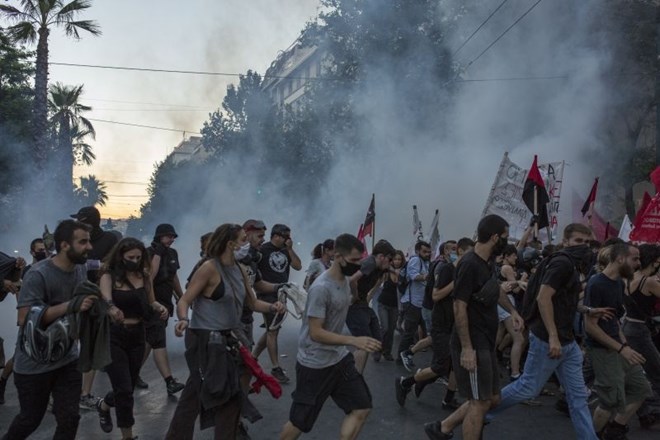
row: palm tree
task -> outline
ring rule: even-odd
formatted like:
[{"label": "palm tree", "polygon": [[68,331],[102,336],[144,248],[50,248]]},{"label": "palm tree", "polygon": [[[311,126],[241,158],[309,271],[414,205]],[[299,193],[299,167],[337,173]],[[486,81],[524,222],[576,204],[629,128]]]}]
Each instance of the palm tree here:
[{"label": "palm tree", "polygon": [[100,35],[101,31],[97,23],[91,20],[76,20],[77,15],[91,6],[91,0],[73,0],[67,3],[61,0],[20,0],[20,9],[16,7],[7,5],[0,5],[0,13],[14,24],[6,29],[6,33],[14,41],[20,44],[37,42],[35,86],[35,96],[33,104],[34,144],[33,152],[38,169],[44,169],[47,160],[49,143],[48,134],[48,61],[49,57],[48,38],[51,27],[63,27],[65,34],[76,39],[80,39],[80,31],[86,31],[94,35]]},{"label": "palm tree", "polygon": [[79,103],[83,90],[83,86],[66,86],[58,82],[50,87],[49,107],[51,112],[50,120],[57,139],[57,151],[55,156],[57,161],[58,176],[62,186],[62,194],[70,194],[73,182],[73,167],[76,162],[90,164],[95,157],[90,145],[84,142],[86,137],[95,138],[95,129],[89,120],[83,116],[84,112],[90,111],[91,107]]},{"label": "palm tree", "polygon": [[105,206],[108,199],[106,184],[95,177],[95,175],[87,175],[89,176],[79,178],[80,184],[75,187],[74,193],[77,203],[81,206],[92,206],[96,205]]}]

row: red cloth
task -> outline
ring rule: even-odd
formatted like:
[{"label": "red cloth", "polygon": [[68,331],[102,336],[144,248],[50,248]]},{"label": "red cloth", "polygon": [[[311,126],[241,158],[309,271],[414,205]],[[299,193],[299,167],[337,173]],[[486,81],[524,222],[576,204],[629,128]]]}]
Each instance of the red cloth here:
[{"label": "red cloth", "polygon": [[272,396],[277,399],[281,397],[282,393],[282,389],[279,383],[274,377],[264,372],[258,362],[246,347],[241,346],[239,351],[244,363],[248,368],[251,374],[255,377],[255,381],[251,385],[252,390],[256,393],[260,393],[262,386],[265,386]]},{"label": "red cloth", "polygon": [[660,193],[654,196],[642,214],[637,216],[633,230],[630,235],[630,241],[642,243],[660,243]]},{"label": "red cloth", "polygon": [[656,193],[660,192],[660,166],[658,166],[650,175],[650,179],[654,185],[656,189]]}]

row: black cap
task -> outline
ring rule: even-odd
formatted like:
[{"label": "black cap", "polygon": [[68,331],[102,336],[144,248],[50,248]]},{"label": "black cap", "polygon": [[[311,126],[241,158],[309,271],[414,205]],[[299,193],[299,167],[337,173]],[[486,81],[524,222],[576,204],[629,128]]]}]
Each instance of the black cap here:
[{"label": "black cap", "polygon": [[156,227],[156,231],[154,237],[156,239],[161,237],[170,235],[176,237],[174,238],[178,237],[178,236],[174,228],[171,224],[160,224]]},{"label": "black cap", "polygon": [[271,232],[271,237],[275,235],[286,236],[290,235],[291,230],[287,225],[281,224],[275,224],[272,229]]},{"label": "black cap", "polygon": [[101,217],[98,209],[93,206],[87,206],[82,208],[75,214],[70,215],[70,217],[82,222],[88,224],[92,226],[99,226]]}]

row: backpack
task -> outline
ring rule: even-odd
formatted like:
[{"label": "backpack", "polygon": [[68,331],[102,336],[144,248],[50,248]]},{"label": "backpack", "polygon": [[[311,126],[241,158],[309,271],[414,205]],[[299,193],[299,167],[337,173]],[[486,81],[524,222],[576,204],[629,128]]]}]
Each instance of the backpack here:
[{"label": "backpack", "polygon": [[431,297],[434,288],[435,282],[435,270],[438,265],[445,262],[441,260],[437,260],[432,262],[431,262],[429,266],[429,270],[426,278],[425,293],[425,297]]},{"label": "backpack", "polygon": [[532,274],[528,281],[527,288],[524,294],[522,308],[520,313],[527,325],[539,315],[537,304],[537,298],[547,268],[550,262],[555,258],[559,256],[563,256],[569,259],[573,263],[572,257],[565,252],[559,251],[543,259],[538,265],[534,274]]},{"label": "backpack", "polygon": [[397,286],[398,293],[401,295],[405,294],[407,290],[409,285],[409,281],[407,275],[407,268],[408,262],[406,262],[401,268],[399,272]]}]

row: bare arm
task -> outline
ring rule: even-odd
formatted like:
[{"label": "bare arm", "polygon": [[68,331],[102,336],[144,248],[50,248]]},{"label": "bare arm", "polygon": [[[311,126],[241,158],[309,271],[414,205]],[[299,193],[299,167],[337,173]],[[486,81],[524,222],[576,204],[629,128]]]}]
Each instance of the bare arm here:
[{"label": "bare arm", "polygon": [[292,246],[288,248],[289,255],[291,259],[290,265],[294,270],[298,271],[302,269],[302,264],[301,260],[294,250]]},{"label": "bare arm", "polygon": [[102,296],[105,301],[112,301],[112,278],[110,274],[106,273],[106,274],[102,275],[99,281],[99,286]]},{"label": "bare arm", "polygon": [[161,261],[161,257],[158,255],[154,255],[151,260],[150,275],[151,282],[153,283],[157,274],[158,273]]},{"label": "bare arm", "polygon": [[[619,351],[623,344],[610,337],[598,324],[599,318],[595,316],[585,315],[585,329],[588,334],[599,343],[605,347],[615,351]],[[619,331],[621,339],[625,345],[625,336]]]},{"label": "bare arm", "polygon": [[454,302],[455,325],[457,334],[461,343],[461,348],[464,350],[472,350],[473,348],[469,332],[469,327],[467,311],[467,303],[457,298]]},{"label": "bare arm", "polygon": [[432,299],[435,303],[443,299],[449,295],[452,291],[454,287],[454,283],[453,281],[449,283],[449,284],[442,288],[434,288],[432,294]]},{"label": "bare arm", "polygon": [[521,250],[525,248],[527,244],[529,237],[534,229],[532,227],[528,227],[524,232],[523,235],[518,243],[517,242],[516,248],[517,250]]},{"label": "bare arm", "polygon": [[185,293],[182,295],[177,304],[177,315],[180,320],[184,320],[187,319],[188,309],[197,296],[203,292],[207,285],[210,277],[215,270],[210,263],[206,262],[195,272],[189,283]]},{"label": "bare arm", "polygon": [[559,338],[554,319],[554,310],[552,302],[552,298],[555,294],[556,290],[548,285],[542,284],[537,297],[537,301],[539,312],[550,339],[555,338]]},{"label": "bare arm", "polygon": [[646,290],[652,295],[656,297],[660,298],[660,282],[655,278],[648,277],[647,280],[646,285],[644,290]]},{"label": "bare arm", "polygon": [[174,294],[177,301],[183,296],[183,292],[178,275],[176,274],[175,273],[174,280]]}]

